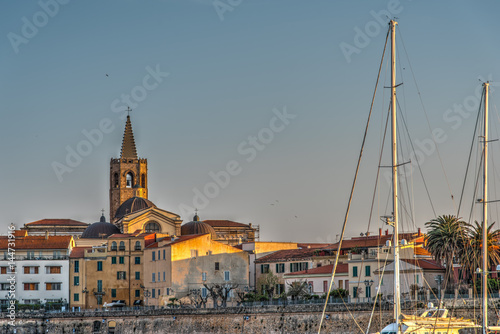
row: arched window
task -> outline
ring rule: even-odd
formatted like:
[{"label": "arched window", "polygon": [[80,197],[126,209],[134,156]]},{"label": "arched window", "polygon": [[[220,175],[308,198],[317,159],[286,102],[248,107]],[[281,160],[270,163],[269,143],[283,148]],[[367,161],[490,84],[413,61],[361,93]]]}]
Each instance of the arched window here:
[{"label": "arched window", "polygon": [[111,246],[111,250],[114,251],[118,250],[117,249],[117,243],[114,241],[113,241]]},{"label": "arched window", "polygon": [[135,250],[141,250],[141,245],[140,241],[136,241],[135,246]]},{"label": "arched window", "polygon": [[131,173],[127,173],[126,176],[126,187],[128,188],[132,188],[133,186],[133,174]]},{"label": "arched window", "polygon": [[145,228],[145,232],[156,233],[160,232],[160,225],[158,223],[154,222],[150,222],[146,224]]},{"label": "arched window", "polygon": [[146,188],[146,175],[143,173],[141,176],[141,184],[142,188]]},{"label": "arched window", "polygon": [[120,241],[119,248],[120,251],[124,251],[125,249],[125,245],[124,241]]},{"label": "arched window", "polygon": [[114,187],[117,188],[119,187],[119,177],[118,173],[114,173],[113,178]]}]

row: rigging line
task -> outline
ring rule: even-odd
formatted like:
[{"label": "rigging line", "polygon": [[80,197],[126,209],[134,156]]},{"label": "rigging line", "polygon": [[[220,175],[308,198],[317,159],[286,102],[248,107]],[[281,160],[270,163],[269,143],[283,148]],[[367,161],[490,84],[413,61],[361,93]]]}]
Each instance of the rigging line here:
[{"label": "rigging line", "polygon": [[436,150],[445,179],[447,184],[454,208],[456,206],[450,184],[443,162],[439,149],[433,134],[429,119],[421,94],[411,63],[410,59],[406,50],[400,27],[398,30],[400,34],[401,41],[403,46],[403,49],[408,60],[408,64],[413,78],[414,83],[416,87],[421,105],[427,122],[428,129],[431,135],[432,140],[435,144]]},{"label": "rigging line", "polygon": [[[428,187],[424,177],[420,163],[418,159],[419,158],[415,158],[419,172],[421,176],[423,183],[425,189],[432,209],[434,216],[437,216],[436,211],[433,204]],[[415,149],[414,147],[412,139],[411,141],[410,133],[408,129],[405,117],[404,117],[401,112],[401,116],[403,121],[404,128],[405,128],[407,133],[410,138],[410,142],[411,148],[415,153]],[[399,103],[397,99],[396,99],[397,102],[399,106]],[[437,149],[437,146],[435,142],[436,147]]]},{"label": "rigging line", "polygon": [[[401,194],[401,198],[399,201],[404,208],[409,220],[411,223],[415,224],[415,223],[412,219],[413,213],[411,210],[411,205],[410,205],[408,210],[408,205],[405,204],[404,193],[402,190]],[[406,173],[404,173],[404,180],[404,184],[406,187],[406,192],[408,203],[409,205],[411,197],[408,185],[408,178]],[[401,181],[402,177],[397,179],[401,189],[403,189],[402,184],[402,179]],[[403,151],[402,145],[400,145],[400,153],[402,158],[404,156],[402,151]],[[407,221],[405,219],[403,222],[403,226],[407,225]],[[404,165],[402,170],[406,171],[406,165]],[[402,142],[401,133],[400,131],[400,142]],[[407,226],[406,230],[409,230]],[[404,138],[407,139],[409,138]]]},{"label": "rigging line", "polygon": [[376,195],[376,193],[378,186],[379,178],[381,167],[380,167],[383,154],[383,149],[387,132],[390,113],[390,106],[387,114],[386,123],[384,131],[382,144],[381,147],[381,152],[380,152],[378,165],[377,172],[372,199],[372,200],[369,217],[368,222],[368,230],[369,230],[371,223]]},{"label": "rigging line", "polygon": [[318,330],[318,334],[320,334],[323,321],[325,315],[326,309],[332,286],[334,282],[335,272],[337,267],[341,249],[342,242],[345,232],[348,217],[355,187],[364,147],[366,140],[375,98],[382,68],[384,57],[389,36],[390,32],[390,27],[387,32],[387,33],[382,55],[374,90],[364,134],[359,155],[357,165],[355,172],[353,183],[351,189],[349,198],[342,229],[338,247],[334,264],[332,272],[331,280],[329,289],[326,297]]},{"label": "rigging line", "polygon": [[473,150],[475,141],[476,140],[476,136],[481,110],[482,103],[484,96],[484,90],[483,90],[481,98],[475,125],[474,130],[471,146],[470,150],[466,169],[464,177],[464,182],[463,184],[459,202],[457,213],[457,218],[459,217],[460,213],[461,206],[465,189],[466,183],[467,178],[471,160]]},{"label": "rigging line", "polygon": [[472,199],[471,209],[469,217],[469,222],[470,222],[472,218],[474,205],[475,203],[474,198],[477,197],[477,193],[478,189],[479,180],[481,172],[480,171],[482,164],[483,157],[484,151],[482,151],[481,154],[479,167],[479,171],[478,169],[476,180],[473,195],[474,193],[474,197]]},{"label": "rigging line", "polygon": [[[380,291],[381,284],[381,280],[379,280],[378,285],[376,290],[377,292],[374,301],[372,309],[370,316],[368,325],[365,334],[368,334],[369,330],[375,310],[375,309],[379,295],[378,291]],[[389,252],[387,252],[386,255],[385,262],[384,260],[384,265],[382,273],[382,277],[383,279],[387,263]]]}]

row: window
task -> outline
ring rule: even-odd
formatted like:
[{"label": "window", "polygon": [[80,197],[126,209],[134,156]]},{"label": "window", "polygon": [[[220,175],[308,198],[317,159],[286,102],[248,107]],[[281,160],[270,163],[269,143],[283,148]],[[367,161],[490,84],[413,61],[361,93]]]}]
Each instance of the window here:
[{"label": "window", "polygon": [[140,272],[135,272],[135,278],[136,280],[140,280]]},{"label": "window", "polygon": [[164,248],[163,253],[163,260],[165,260],[165,255],[166,253]]},{"label": "window", "polygon": [[215,270],[218,271],[220,266],[219,267],[219,262],[215,262]]},{"label": "window", "polygon": [[75,260],[74,263],[74,273],[79,273],[79,260]]},{"label": "window", "polygon": [[27,254],[27,259],[35,259],[34,251],[28,251]]},{"label": "window", "polygon": [[111,289],[111,296],[112,298],[116,298],[116,289]]},{"label": "window", "polygon": [[230,273],[229,271],[225,271],[224,274],[224,280],[226,281],[230,281]]},{"label": "window", "polygon": [[98,305],[102,305],[103,304],[103,300],[102,295],[98,295],[96,296],[97,302]]},{"label": "window", "polygon": [[417,273],[416,278],[416,283],[419,284],[419,276]]},{"label": "window", "polygon": [[170,295],[170,288],[166,288],[166,295]]},{"label": "window", "polygon": [[61,285],[63,284],[59,283],[46,283],[46,289],[47,291],[52,290],[61,290]]},{"label": "window", "polygon": [[207,273],[206,272],[202,272],[202,281],[206,281]]},{"label": "window", "polygon": [[308,284],[309,289],[309,293],[312,294],[313,292],[313,281],[309,281]]},{"label": "window", "polygon": [[161,279],[160,278],[160,272],[158,272],[158,276],[157,277],[159,283]]},{"label": "window", "polygon": [[160,260],[160,250],[158,250],[158,260]]},{"label": "window", "polygon": [[152,282],[155,282],[156,273],[152,273]]},{"label": "window", "polygon": [[9,267],[3,266],[1,267],[0,268],[1,271],[0,272],[2,274],[7,274],[7,268]]},{"label": "window", "polygon": [[124,264],[124,258],[125,257],[121,256],[119,258],[119,264]]},{"label": "window", "polygon": [[136,298],[140,298],[140,290],[135,290],[135,296]]},{"label": "window", "polygon": [[285,271],[285,264],[283,263],[277,263],[276,266],[276,273],[284,273]]},{"label": "window", "polygon": [[79,286],[79,276],[74,276],[74,283],[73,281],[74,285],[75,286]]},{"label": "window", "polygon": [[117,188],[119,187],[119,180],[118,173],[114,173],[113,177],[114,183],[114,187]]},{"label": "window", "polygon": [[192,249],[191,250],[191,258],[196,258],[198,255],[198,250]]},{"label": "window", "polygon": [[201,294],[203,298],[206,298],[207,296],[207,290],[204,286],[201,291]]},{"label": "window", "polygon": [[142,188],[146,188],[146,176],[143,172],[143,174],[141,174],[141,184]]},{"label": "window", "polygon": [[365,291],[365,297],[367,298],[371,298],[371,286],[366,286]]},{"label": "window", "polygon": [[160,289],[158,289],[157,294],[158,294],[158,298],[160,298]]},{"label": "window", "polygon": [[25,291],[34,290],[39,290],[39,283],[24,283],[24,289]]},{"label": "window", "polygon": [[61,253],[60,251],[53,251],[53,259],[60,259],[62,258]]},{"label": "window", "polygon": [[101,271],[103,270],[102,261],[98,261],[97,264],[97,271]]},{"label": "window", "polygon": [[153,251],[152,254],[152,261],[153,261],[157,260],[155,259],[156,255],[156,252]]},{"label": "window", "polygon": [[135,264],[140,264],[140,259],[142,258],[138,257],[135,257]]},{"label": "window", "polygon": [[166,278],[165,272],[164,270],[163,275],[163,281],[166,281],[166,279],[165,276]]},{"label": "window", "polygon": [[290,263],[290,272],[296,272],[306,270],[308,269],[308,263],[306,262],[302,262],[298,263]]},{"label": "window", "polygon": [[326,281],[323,281],[323,292],[328,292],[328,281],[324,280]]},{"label": "window", "polygon": [[76,293],[74,295],[74,302],[78,302],[79,300],[79,295],[80,294]]},{"label": "window", "polygon": [[358,290],[357,292],[358,288],[357,287],[353,287],[353,298],[357,298],[358,296]]},{"label": "window", "polygon": [[116,258],[117,257],[111,257],[111,264],[116,264],[117,263]]},{"label": "window", "polygon": [[119,250],[121,251],[125,251],[125,245],[124,241],[121,241],[119,245]]},{"label": "window", "polygon": [[152,289],[152,298],[156,298],[156,293],[155,295],[156,290],[154,289]]},{"label": "window", "polygon": [[160,232],[160,225],[158,223],[154,222],[150,222],[146,224],[145,228],[145,232],[154,233],[156,233]]},{"label": "window", "polygon": [[116,251],[117,249],[117,243],[114,241],[113,240],[111,247],[111,251]]},{"label": "window", "polygon": [[46,274],[60,274],[61,272],[61,266],[46,266]]},{"label": "window", "polygon": [[140,241],[136,241],[135,246],[135,250],[141,250],[141,245]]},{"label": "window", "polygon": [[126,187],[128,188],[132,188],[133,186],[133,177],[132,173],[127,173],[126,176]]},{"label": "window", "polygon": [[5,291],[10,290],[10,283],[0,283],[0,291]]},{"label": "window", "polygon": [[371,276],[371,269],[369,265],[365,266],[365,276],[369,276],[367,277]]},{"label": "window", "polygon": [[24,274],[38,274],[39,267],[33,266],[28,266],[24,267]]},{"label": "window", "polygon": [[358,268],[359,267],[355,266],[353,268],[353,277],[358,277]]},{"label": "window", "polygon": [[280,295],[285,292],[285,285],[283,284],[276,284],[275,287],[275,293],[278,295]]},{"label": "window", "polygon": [[261,267],[261,273],[264,274],[269,273],[269,264],[262,264]]},{"label": "window", "polygon": [[126,272],[124,271],[118,271],[117,274],[117,280],[125,280],[126,278]]},{"label": "window", "polygon": [[102,292],[102,280],[98,280],[97,283],[97,292]]}]

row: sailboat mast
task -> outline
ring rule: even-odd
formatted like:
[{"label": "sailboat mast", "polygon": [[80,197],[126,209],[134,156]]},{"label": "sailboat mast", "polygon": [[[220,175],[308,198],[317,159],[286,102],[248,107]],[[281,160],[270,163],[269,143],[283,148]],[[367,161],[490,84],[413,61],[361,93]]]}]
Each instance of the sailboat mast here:
[{"label": "sailboat mast", "polygon": [[397,164],[397,143],[396,120],[396,55],[395,30],[397,22],[391,19],[390,23],[391,33],[391,113],[392,153],[392,182],[393,202],[394,236],[394,315],[398,333],[400,332],[400,297],[399,252],[399,245],[398,206],[397,175],[398,177]]},{"label": "sailboat mast", "polygon": [[483,151],[483,214],[482,237],[482,285],[483,297],[482,301],[483,307],[483,333],[487,334],[488,318],[487,316],[488,308],[487,302],[488,298],[487,282],[488,276],[488,263],[487,240],[487,231],[488,227],[487,220],[487,210],[488,194],[487,190],[488,182],[488,97],[489,83],[487,82],[483,84],[485,92],[484,95],[484,118]]}]

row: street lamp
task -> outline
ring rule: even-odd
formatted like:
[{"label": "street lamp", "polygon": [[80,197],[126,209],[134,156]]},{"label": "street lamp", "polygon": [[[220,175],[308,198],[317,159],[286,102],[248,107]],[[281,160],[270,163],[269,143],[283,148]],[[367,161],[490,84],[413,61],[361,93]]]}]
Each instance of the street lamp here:
[{"label": "street lamp", "polygon": [[87,298],[89,291],[86,286],[82,291],[82,293],[84,296],[84,309],[88,308],[87,307]]},{"label": "street lamp", "polygon": [[150,306],[148,304],[148,300],[151,295],[151,293],[148,289],[147,290],[145,286],[141,285],[139,286],[144,290],[143,294],[146,299],[146,306]]}]

